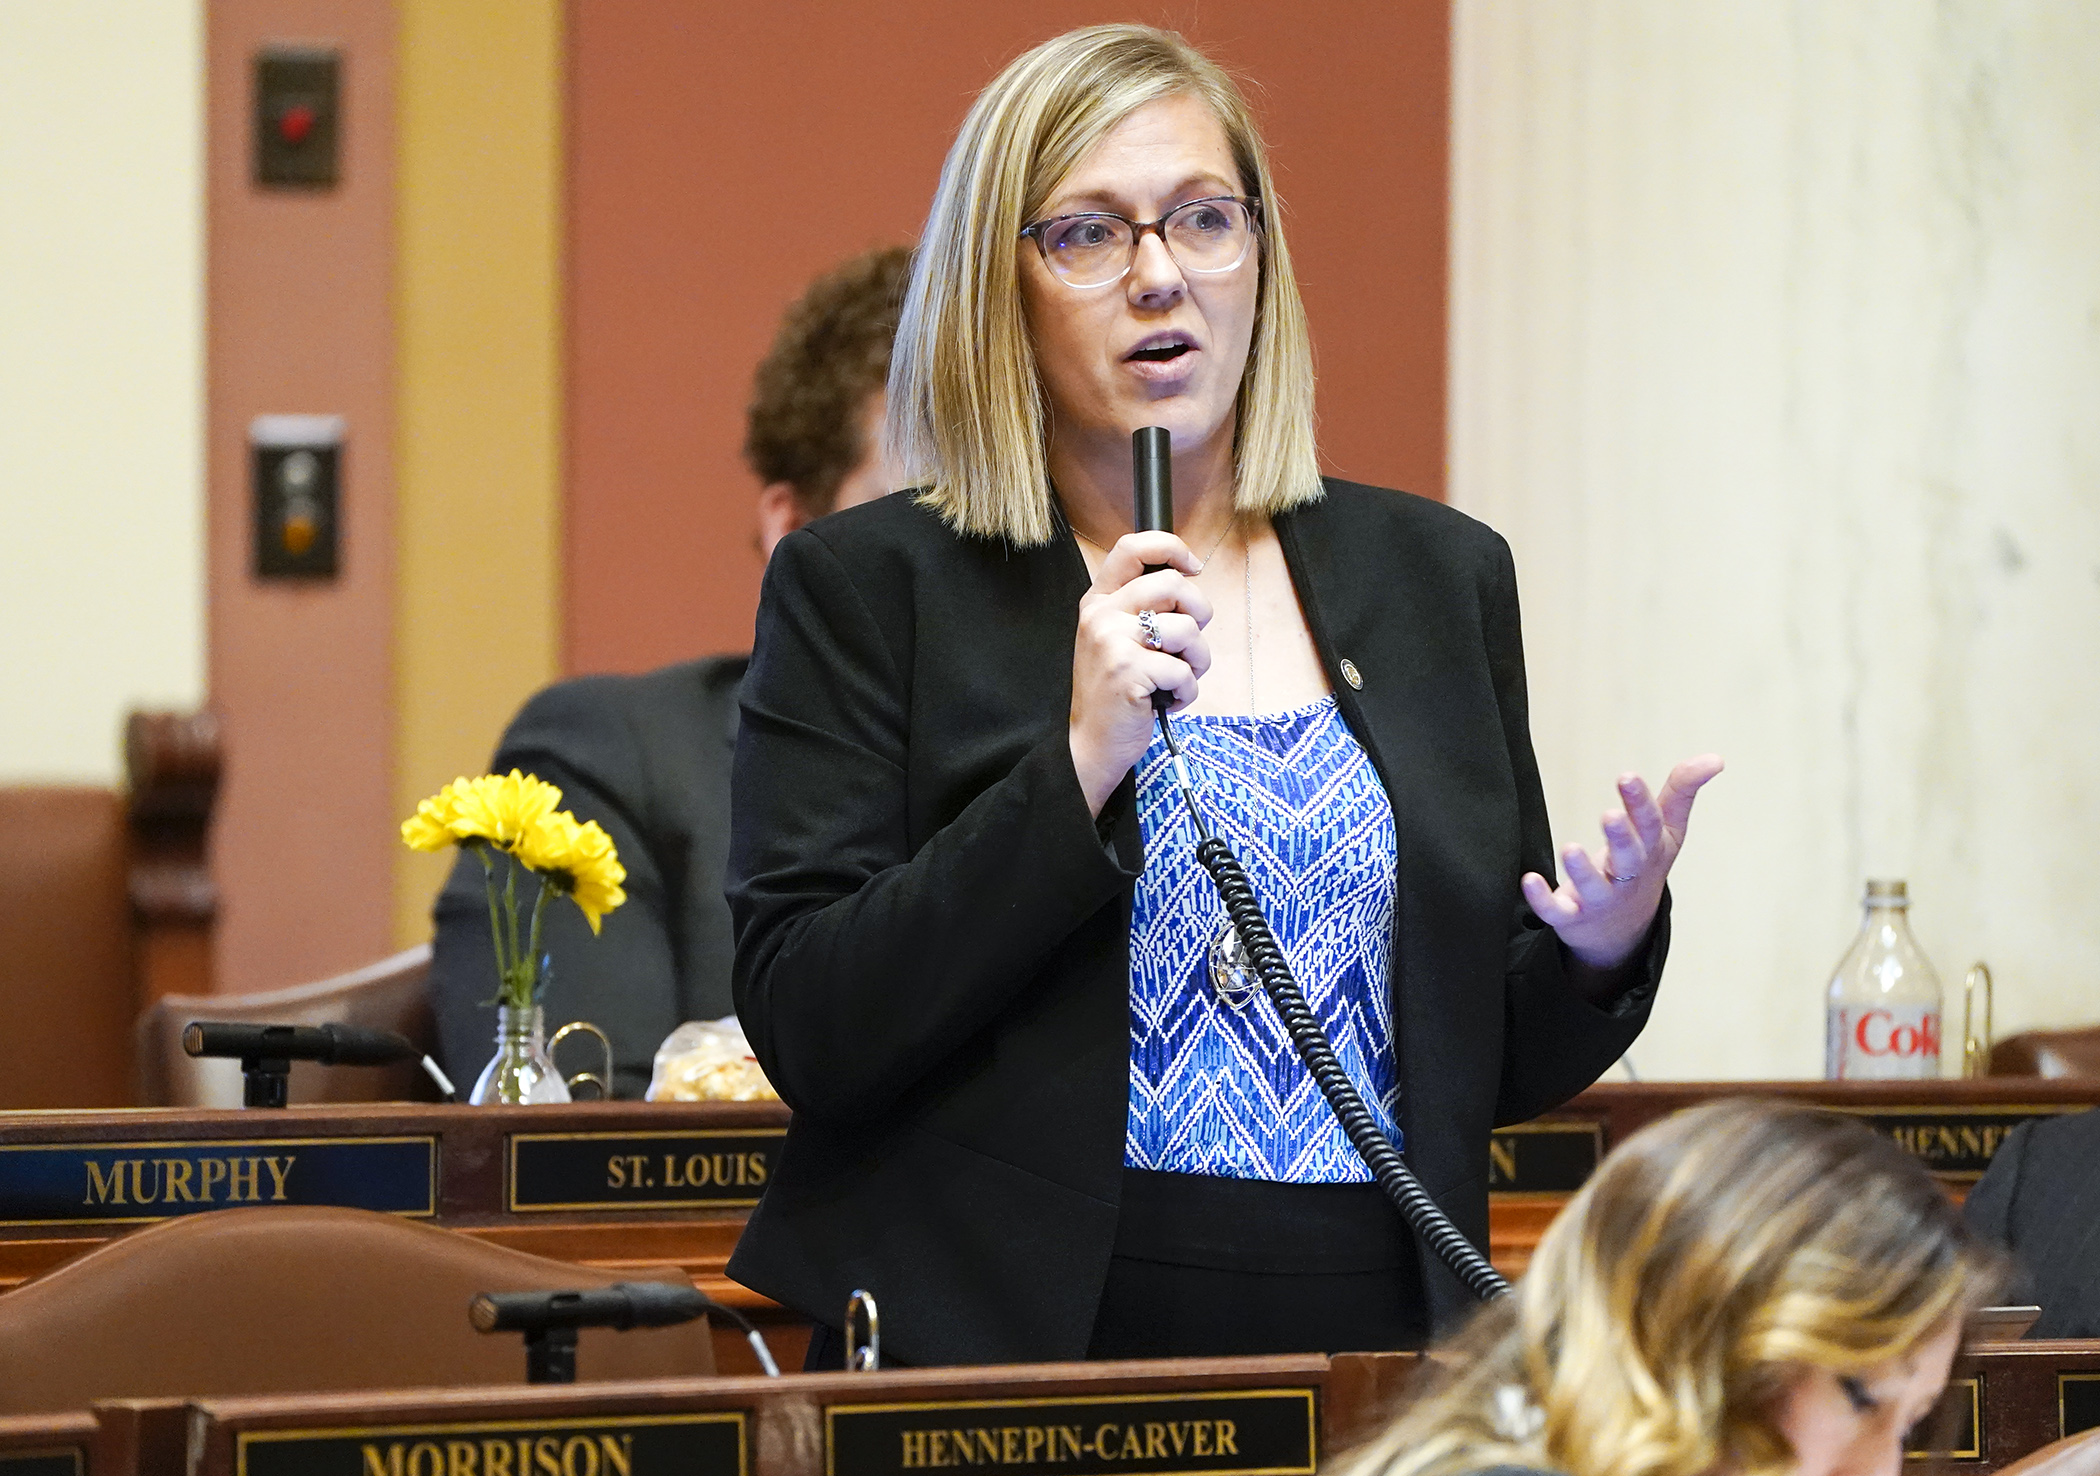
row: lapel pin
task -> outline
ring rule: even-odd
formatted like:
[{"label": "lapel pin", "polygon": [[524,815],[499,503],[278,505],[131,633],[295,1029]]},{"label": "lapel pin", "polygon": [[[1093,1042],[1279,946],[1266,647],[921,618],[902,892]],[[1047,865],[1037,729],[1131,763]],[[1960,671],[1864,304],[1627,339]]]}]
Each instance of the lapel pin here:
[{"label": "lapel pin", "polygon": [[1353,662],[1345,658],[1339,662],[1340,673],[1353,690],[1361,690],[1363,683],[1360,672]]}]

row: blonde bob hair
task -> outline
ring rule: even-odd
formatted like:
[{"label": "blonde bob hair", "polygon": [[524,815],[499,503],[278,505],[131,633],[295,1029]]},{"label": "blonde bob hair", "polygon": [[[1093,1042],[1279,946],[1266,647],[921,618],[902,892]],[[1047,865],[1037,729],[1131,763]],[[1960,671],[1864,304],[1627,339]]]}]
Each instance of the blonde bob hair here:
[{"label": "blonde bob hair", "polygon": [[1786,1470],[1794,1455],[1773,1420],[1781,1395],[1807,1369],[1854,1377],[1903,1356],[1986,1301],[2001,1281],[2000,1259],[1970,1235],[1954,1205],[1913,1157],[1856,1120],[1833,1112],[1773,1102],[1730,1100],[1691,1109],[1641,1131],[1612,1153],[1550,1228],[1513,1295],[1485,1309],[1437,1365],[1447,1373],[1396,1424],[1342,1466],[1349,1476],[1450,1476],[1505,1464],[1557,1470],[1571,1476],[1692,1476],[1719,1469],[1755,1476]]},{"label": "blonde bob hair", "polygon": [[1154,100],[1184,94],[1204,101],[1223,128],[1245,190],[1261,202],[1256,321],[1235,415],[1236,506],[1271,514],[1321,496],[1313,429],[1313,377],[1309,337],[1266,155],[1246,102],[1227,73],[1173,33],[1122,23],[1079,29],[1046,42],[1012,62],[978,97],[946,159],[907,290],[888,382],[888,440],[911,486],[958,531],[1031,547],[1050,541],[1056,526],[1046,461],[1047,409],[1019,294],[1020,232],[1083,157],[1127,116]]}]

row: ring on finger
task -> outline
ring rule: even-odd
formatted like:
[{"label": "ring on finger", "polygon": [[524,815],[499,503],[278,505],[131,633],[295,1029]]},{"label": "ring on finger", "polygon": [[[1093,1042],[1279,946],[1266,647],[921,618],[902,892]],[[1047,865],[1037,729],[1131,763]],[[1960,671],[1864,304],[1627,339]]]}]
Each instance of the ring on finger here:
[{"label": "ring on finger", "polygon": [[1633,883],[1639,879],[1637,874],[1623,875],[1618,875],[1606,870],[1603,874],[1605,879],[1613,886],[1621,886]]},{"label": "ring on finger", "polygon": [[1143,643],[1151,650],[1160,651],[1163,647],[1155,613],[1149,609],[1141,609],[1136,613]]}]

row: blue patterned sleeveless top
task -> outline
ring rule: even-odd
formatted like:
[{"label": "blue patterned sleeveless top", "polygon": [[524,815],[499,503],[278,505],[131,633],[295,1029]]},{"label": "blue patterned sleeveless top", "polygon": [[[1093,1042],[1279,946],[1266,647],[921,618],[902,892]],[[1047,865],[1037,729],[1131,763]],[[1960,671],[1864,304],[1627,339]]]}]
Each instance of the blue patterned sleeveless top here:
[{"label": "blue patterned sleeveless top", "polygon": [[[1392,812],[1378,775],[1330,696],[1303,708],[1252,716],[1184,716],[1175,720],[1210,824],[1242,862],[1303,992],[1352,1081],[1396,1147],[1398,1080],[1390,1033],[1389,973],[1397,840]],[[1166,749],[1156,733],[1137,774],[1145,866],[1136,884],[1130,947],[1131,1035],[1126,1166],[1140,1169],[1300,1183],[1367,1181],[1370,1177],[1300,1060],[1267,995],[1258,989],[1242,1010],[1223,1004],[1210,983],[1208,947],[1225,919],[1213,883],[1194,856],[1196,837],[1170,777]]]}]

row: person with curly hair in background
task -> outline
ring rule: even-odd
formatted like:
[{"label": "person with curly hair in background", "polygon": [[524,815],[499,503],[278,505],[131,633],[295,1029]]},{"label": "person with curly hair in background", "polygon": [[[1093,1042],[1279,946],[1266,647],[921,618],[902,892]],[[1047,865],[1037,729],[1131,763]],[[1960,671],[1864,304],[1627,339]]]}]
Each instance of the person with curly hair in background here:
[{"label": "person with curly hair in background", "polygon": [[1432,1364],[1444,1378],[1381,1435],[1337,1466],[1344,1476],[1448,1476],[1535,1471],[1580,1476],[1897,1476],[1906,1437],[1936,1404],[1968,1318],[2001,1286],[2004,1266],[1915,1159],[1856,1120],[1827,1110],[1729,1099],[1684,1112],[1642,1131],[1613,1152],[1550,1228],[1514,1294],[1484,1308]]},{"label": "person with curly hair in background", "polygon": [[[595,820],[611,834],[626,867],[629,904],[606,919],[602,937],[591,941],[580,917],[554,911],[547,919],[546,947],[556,961],[544,998],[549,1028],[584,1018],[605,1028],[614,1045],[617,1095],[639,1098],[648,1085],[655,1049],[679,1023],[730,1015],[731,922],[722,892],[729,831],[729,773],[737,732],[737,697],[749,656],[740,654],[683,662],[641,675],[592,675],[560,682],[533,696],[507,729],[490,764],[493,773],[519,769],[556,785],[579,820]],[[885,382],[911,251],[897,246],[861,254],[816,280],[789,309],[756,376],[743,453],[763,485],[757,499],[758,547],[766,557],[786,534],[828,513],[878,498],[889,491],[884,450]],[[481,868],[464,854],[436,901],[431,986],[446,1067],[457,1081],[472,1081],[493,1051],[495,1018],[487,1003],[496,976]]]}]

